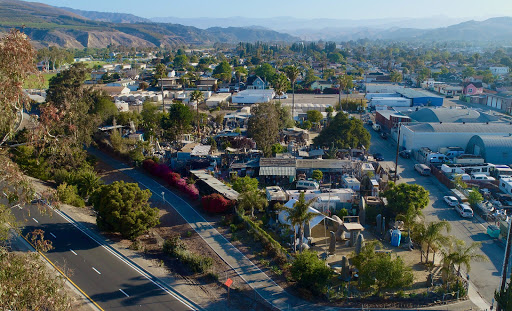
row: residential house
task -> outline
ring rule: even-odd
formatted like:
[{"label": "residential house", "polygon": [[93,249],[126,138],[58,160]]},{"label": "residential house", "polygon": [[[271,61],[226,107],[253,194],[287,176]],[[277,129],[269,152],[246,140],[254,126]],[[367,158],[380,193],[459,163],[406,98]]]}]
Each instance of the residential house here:
[{"label": "residential house", "polygon": [[199,80],[195,81],[196,86],[198,90],[205,91],[213,91],[216,86],[218,80],[214,78],[200,78]]},{"label": "residential house", "polygon": [[97,71],[92,71],[91,74],[91,80],[98,81],[102,79],[103,75],[107,73],[107,70],[99,70]]},{"label": "residential house", "polygon": [[445,84],[439,84],[441,85],[436,85],[434,88],[435,91],[441,94],[448,96],[458,96],[462,94],[463,88],[464,87],[460,86],[456,85],[457,86]]},{"label": "residential house", "polygon": [[311,89],[315,90],[319,90],[322,91],[327,88],[332,88],[333,86],[334,85],[330,82],[325,80],[317,80],[311,84]]},{"label": "residential house", "polygon": [[94,85],[93,88],[94,90],[98,90],[106,92],[109,96],[126,95],[130,93],[130,89],[126,87],[122,86],[108,86],[104,84],[100,84],[102,85]]},{"label": "residential house", "polygon": [[259,90],[268,89],[269,87],[269,83],[265,81],[261,78],[258,76],[252,76],[247,79],[247,89],[255,89]]},{"label": "residential house", "polygon": [[158,87],[161,88],[163,84],[163,89],[166,90],[175,90],[180,89],[182,88],[182,84],[179,81],[180,79],[176,77],[170,77],[166,78],[163,78],[158,80]]},{"label": "residential house", "polygon": [[465,82],[463,85],[463,94],[466,95],[472,96],[475,95],[483,94],[483,87],[482,82]]}]

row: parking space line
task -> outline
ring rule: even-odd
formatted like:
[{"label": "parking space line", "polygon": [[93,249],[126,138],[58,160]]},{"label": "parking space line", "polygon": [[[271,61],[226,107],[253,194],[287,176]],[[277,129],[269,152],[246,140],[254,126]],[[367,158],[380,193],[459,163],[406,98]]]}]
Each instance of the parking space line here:
[{"label": "parking space line", "polygon": [[100,273],[96,268],[92,267],[92,269],[96,272],[101,275],[101,271]]},{"label": "parking space line", "polygon": [[37,223],[39,223],[35,218],[31,218]]},{"label": "parking space line", "polygon": [[126,292],[121,289],[118,290],[121,291],[126,297],[130,297],[129,296]]}]

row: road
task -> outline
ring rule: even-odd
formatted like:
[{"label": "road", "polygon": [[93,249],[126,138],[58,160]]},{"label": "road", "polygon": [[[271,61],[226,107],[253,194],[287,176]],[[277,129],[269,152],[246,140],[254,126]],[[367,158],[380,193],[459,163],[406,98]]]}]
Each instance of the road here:
[{"label": "road", "polygon": [[13,207],[12,211],[17,221],[21,225],[21,229],[24,236],[36,229],[41,229],[45,231],[45,238],[52,241],[54,249],[44,254],[48,259],[61,270],[84,292],[100,307],[105,310],[190,310],[194,307],[185,304],[170,294],[159,285],[143,275],[130,266],[118,255],[104,247],[69,222],[58,213],[48,208],[44,209],[35,205],[27,205],[23,207]]},{"label": "road", "polygon": [[104,153],[94,148],[89,148],[88,152],[97,157],[113,168],[121,171],[138,182],[141,188],[150,190],[154,196],[162,198],[162,192],[164,195],[164,201],[174,208],[218,255],[250,286],[264,299],[275,308],[282,310],[287,310],[292,308],[301,310],[306,309],[319,308],[307,302],[288,293],[264,273],[256,266],[214,228],[191,206],[185,201],[168,189],[149,176],[118,161],[110,157]]},{"label": "road", "polygon": [[[401,177],[398,182],[414,183],[422,186],[430,192],[430,204],[424,209],[423,213],[427,222],[446,220],[451,224],[451,234],[457,238],[465,241],[467,245],[473,242],[481,242],[482,244],[477,252],[489,258],[488,262],[472,262],[469,274],[471,282],[475,285],[480,295],[490,304],[493,298],[495,290],[499,285],[504,253],[504,246],[492,240],[486,233],[486,229],[487,223],[479,217],[475,217],[472,219],[464,219],[459,216],[452,207],[450,207],[443,201],[443,196],[450,194],[449,189],[439,182],[435,177],[431,176],[427,177],[419,175],[414,169],[414,164],[417,163],[414,159],[405,159],[398,157],[398,171]],[[377,135],[370,127],[366,127],[372,135],[370,151],[370,154],[377,152],[382,153],[384,158],[383,165],[387,167],[394,167],[395,156],[396,152],[396,142],[390,139],[384,140]]]}]

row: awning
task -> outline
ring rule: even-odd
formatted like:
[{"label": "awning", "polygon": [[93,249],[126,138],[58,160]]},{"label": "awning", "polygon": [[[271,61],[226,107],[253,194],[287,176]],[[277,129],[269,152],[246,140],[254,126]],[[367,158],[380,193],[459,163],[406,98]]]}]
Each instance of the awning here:
[{"label": "awning", "polygon": [[[312,228],[319,224],[326,217],[317,210],[314,208],[310,206],[307,211],[314,213],[319,215],[315,217],[309,222],[309,227]],[[291,226],[291,222],[287,219],[290,213],[286,210],[282,210],[278,215],[279,222],[282,224],[287,224],[285,225]],[[285,207],[289,209],[293,208],[293,205],[298,201],[294,199],[289,200],[284,206]],[[295,226],[295,230],[299,231],[298,230],[298,226]]]}]

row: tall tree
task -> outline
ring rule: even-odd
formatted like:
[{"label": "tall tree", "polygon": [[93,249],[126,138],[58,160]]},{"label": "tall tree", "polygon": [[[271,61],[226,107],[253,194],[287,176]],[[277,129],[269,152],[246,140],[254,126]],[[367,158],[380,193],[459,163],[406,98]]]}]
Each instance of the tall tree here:
[{"label": "tall tree", "polygon": [[392,217],[396,217],[396,215],[407,213],[408,209],[412,207],[418,216],[424,208],[429,204],[429,192],[419,185],[415,184],[405,184],[407,183],[398,184],[390,183],[388,189],[383,192],[382,196],[388,200],[387,209]]},{"label": "tall tree", "polygon": [[481,242],[472,242],[468,247],[465,242],[465,241],[457,239],[452,239],[451,244],[447,251],[445,255],[449,263],[459,266],[457,268],[458,275],[463,265],[468,273],[471,271],[471,262],[474,261],[481,262],[488,261],[488,258],[481,254],[477,254],[476,252],[481,246]]},{"label": "tall tree", "polygon": [[232,74],[232,69],[230,64],[226,61],[223,61],[217,65],[213,71],[213,76],[225,82],[229,82],[231,80]]},{"label": "tall tree", "polygon": [[198,90],[194,90],[190,95],[190,99],[192,102],[196,102],[196,113],[197,129],[198,139],[200,136],[199,108],[199,104],[204,100],[204,96],[202,91]]},{"label": "tall tree", "polygon": [[258,67],[254,71],[256,75],[263,79],[268,83],[272,83],[273,82],[276,75],[276,69],[266,62]]},{"label": "tall tree", "polygon": [[278,74],[274,80],[273,87],[274,85],[274,90],[279,99],[288,89],[290,85],[290,84],[286,75],[281,73],[282,74]]},{"label": "tall tree", "polygon": [[304,232],[305,224],[309,222],[318,215],[309,211],[309,207],[312,205],[316,198],[308,201],[305,200],[305,193],[301,192],[298,199],[295,203],[292,209],[288,211],[288,218],[294,230],[294,251],[296,251],[296,226],[298,226],[301,234],[300,241],[300,250],[302,253],[302,246],[304,238]]},{"label": "tall tree", "polygon": [[[342,109],[341,98],[341,92],[343,91],[348,92],[348,90],[352,88],[353,88],[353,86],[352,77],[349,75],[341,75],[336,77],[336,81],[338,85],[339,99],[340,106],[340,110],[344,110]],[[348,97],[348,93],[347,94],[347,99]]]},{"label": "tall tree", "polygon": [[157,105],[148,101],[144,101],[141,113],[142,121],[142,125],[144,129],[147,136],[146,138],[152,137],[156,137],[161,127],[161,120],[163,116],[162,112],[160,112]]},{"label": "tall tree", "polygon": [[171,105],[168,113],[164,113],[161,126],[164,131],[164,137],[172,141],[180,140],[180,136],[186,133],[191,130],[191,124],[194,117],[192,112],[189,107],[180,103],[176,103]]},{"label": "tall tree", "polygon": [[337,113],[327,126],[324,127],[318,136],[314,138],[314,144],[318,146],[329,147],[334,143],[336,148],[357,148],[361,146],[368,148],[370,144],[370,134],[364,127],[362,121],[349,116],[345,113]]},{"label": "tall tree", "polygon": [[300,73],[300,71],[296,66],[292,65],[291,66],[287,66],[284,70],[286,74],[292,85],[292,110],[291,115],[292,113],[292,119],[294,118],[295,106],[295,102],[294,98],[295,92],[295,84],[298,77]]},{"label": "tall tree", "polygon": [[265,157],[270,157],[272,154],[271,146],[276,142],[278,138],[280,122],[278,109],[275,104],[269,102],[259,104],[251,109],[251,116],[248,123],[248,133],[256,142],[257,148],[263,151]]},{"label": "tall tree", "polygon": [[16,125],[20,123],[23,117],[23,109],[28,107],[29,100],[23,91],[23,85],[25,80],[33,73],[37,73],[37,69],[34,62],[35,50],[30,43],[26,35],[16,30],[12,30],[0,39],[0,88],[2,91],[0,93],[0,145],[6,142],[5,141],[11,137],[15,130]]}]

